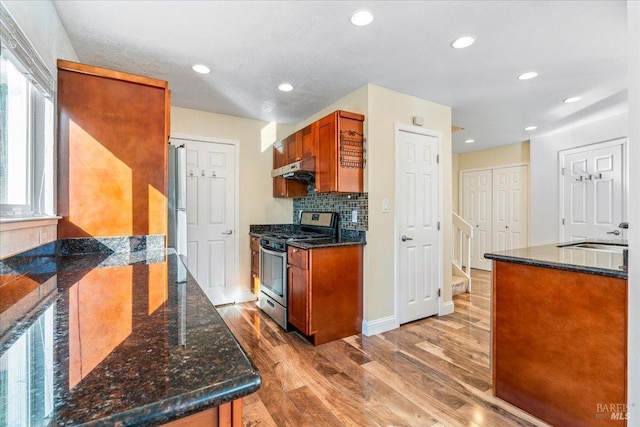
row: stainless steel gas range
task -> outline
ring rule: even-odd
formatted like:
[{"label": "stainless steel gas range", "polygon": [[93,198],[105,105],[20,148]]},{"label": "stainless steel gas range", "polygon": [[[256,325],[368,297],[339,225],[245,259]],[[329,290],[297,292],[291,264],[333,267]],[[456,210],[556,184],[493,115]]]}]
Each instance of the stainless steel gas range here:
[{"label": "stainless steel gas range", "polygon": [[299,228],[294,231],[272,234],[263,234],[260,240],[260,284],[259,307],[286,331],[288,327],[287,307],[288,303],[288,268],[287,257],[288,243],[321,239],[336,239],[338,235],[338,214],[333,212],[302,212]]}]

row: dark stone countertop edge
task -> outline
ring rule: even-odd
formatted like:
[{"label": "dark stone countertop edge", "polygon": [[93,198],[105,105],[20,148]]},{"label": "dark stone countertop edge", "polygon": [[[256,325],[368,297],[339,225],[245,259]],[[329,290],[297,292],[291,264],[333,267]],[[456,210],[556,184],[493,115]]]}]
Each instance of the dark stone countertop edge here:
[{"label": "dark stone countertop edge", "polygon": [[509,262],[540,267],[544,267],[561,270],[579,272],[599,275],[624,279],[628,279],[628,275],[627,271],[578,265],[529,258],[519,257],[509,255],[490,253],[486,253],[483,257],[497,261]]},{"label": "dark stone countertop edge", "polygon": [[263,380],[255,367],[253,372],[226,382],[220,383],[210,387],[185,393],[179,396],[154,402],[141,407],[137,408],[89,423],[88,426],[116,425],[137,426],[157,426],[189,416],[230,402],[256,392],[261,386]]},{"label": "dark stone countertop edge", "polygon": [[349,246],[362,246],[366,245],[366,241],[349,241],[349,240],[326,242],[315,242],[313,240],[309,241],[295,241],[286,243],[289,246],[296,247],[302,249],[328,248],[332,247]]}]

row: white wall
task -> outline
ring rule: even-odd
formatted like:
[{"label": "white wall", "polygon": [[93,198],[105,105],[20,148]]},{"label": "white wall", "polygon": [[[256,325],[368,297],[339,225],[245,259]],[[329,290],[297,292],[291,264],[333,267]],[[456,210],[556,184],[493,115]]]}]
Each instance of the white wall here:
[{"label": "white wall", "polygon": [[625,113],[547,135],[530,139],[530,246],[557,243],[559,239],[558,221],[559,217],[559,202],[558,151],[609,140],[628,135],[628,115]]},{"label": "white wall", "polygon": [[[395,269],[393,248],[395,247],[395,123],[412,124],[412,116],[421,116],[425,118],[424,128],[440,132],[442,136],[441,156],[442,180],[440,188],[443,198],[442,234],[444,245],[442,260],[443,284],[442,283],[443,301],[448,309],[453,309],[451,290],[452,237],[452,187],[451,108],[418,98],[373,85],[368,85],[368,131],[367,150],[369,206],[369,231],[367,235],[368,258],[366,266],[367,272],[367,283],[365,289],[365,320],[372,324],[387,318],[389,325],[392,318],[397,316],[395,309]],[[381,208],[383,199],[388,200],[390,212],[384,214]]]},{"label": "white wall", "polygon": [[[640,265],[638,261],[640,252],[640,198],[637,191],[640,187],[640,175],[634,169],[629,175],[629,187],[636,191],[630,191],[629,210],[629,217],[630,227],[628,237],[629,241],[630,261],[628,288],[628,311],[629,315],[628,324],[628,399],[630,414],[628,425],[640,425],[640,366],[638,362],[640,358],[640,307]],[[629,154],[631,167],[637,167],[640,156],[640,1],[628,1],[629,77]]]},{"label": "white wall", "polygon": [[2,1],[2,3],[34,47],[55,79],[57,79],[57,59],[63,59],[73,61],[78,61],[78,57],[61,22],[53,3],[48,0],[40,1]]}]

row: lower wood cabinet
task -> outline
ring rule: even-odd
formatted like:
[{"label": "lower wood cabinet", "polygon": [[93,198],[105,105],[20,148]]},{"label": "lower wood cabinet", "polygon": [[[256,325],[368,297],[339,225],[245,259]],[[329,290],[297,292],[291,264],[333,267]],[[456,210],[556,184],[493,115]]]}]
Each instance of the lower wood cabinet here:
[{"label": "lower wood cabinet", "polygon": [[354,245],[308,249],[308,250],[288,246],[288,313],[289,323],[309,338],[315,346],[352,335],[361,333],[363,292],[362,288],[363,266],[363,246]]},{"label": "lower wood cabinet", "polygon": [[496,396],[553,425],[571,427],[602,426],[626,426],[624,405],[627,401],[627,280],[613,277],[498,261],[493,265],[493,310],[492,317],[493,344],[492,353],[493,389]]},{"label": "lower wood cabinet", "polygon": [[257,296],[259,292],[259,279],[260,265],[259,267],[260,259],[260,238],[256,236],[250,236],[251,263],[251,289],[253,293]]},{"label": "lower wood cabinet", "polygon": [[163,427],[243,427],[242,416],[242,399],[238,399],[231,402],[193,414],[189,416],[164,424]]}]

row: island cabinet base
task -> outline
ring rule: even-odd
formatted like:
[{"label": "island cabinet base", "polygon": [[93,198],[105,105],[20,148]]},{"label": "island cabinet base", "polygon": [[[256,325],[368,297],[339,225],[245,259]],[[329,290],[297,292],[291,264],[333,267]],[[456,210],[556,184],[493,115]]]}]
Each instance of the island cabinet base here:
[{"label": "island cabinet base", "polygon": [[495,261],[493,271],[493,341],[492,346],[493,390],[496,396],[515,405],[550,424],[558,426],[626,426],[626,418],[627,283],[625,279],[499,261]]},{"label": "island cabinet base", "polygon": [[171,422],[163,425],[163,427],[242,427],[242,398],[237,400],[212,408],[194,414]]}]

